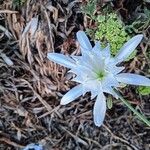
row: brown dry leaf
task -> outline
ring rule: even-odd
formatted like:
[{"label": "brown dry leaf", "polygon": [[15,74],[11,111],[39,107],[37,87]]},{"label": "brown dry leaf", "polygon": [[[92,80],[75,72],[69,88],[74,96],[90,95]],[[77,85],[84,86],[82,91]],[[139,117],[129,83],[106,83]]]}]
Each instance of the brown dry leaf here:
[{"label": "brown dry leaf", "polygon": [[53,13],[53,16],[52,14],[55,24],[57,22],[58,16],[58,9],[51,5],[47,5],[46,7],[49,11]]},{"label": "brown dry leaf", "polygon": [[[17,12],[13,10],[12,0],[6,0],[2,5],[0,4],[0,51],[8,57],[15,64],[8,66],[0,56],[0,142],[0,146],[3,149],[18,149],[32,142],[37,143],[43,143],[47,149],[45,150],[52,149],[75,149],[79,150],[84,149],[99,149],[108,147],[111,149],[115,148],[118,149],[124,148],[141,149],[146,149],[145,143],[149,143],[148,139],[149,135],[148,134],[149,128],[144,128],[143,124],[139,123],[126,108],[118,102],[114,101],[114,107],[107,112],[106,119],[104,124],[107,124],[110,130],[103,127],[97,128],[93,125],[92,112],[94,101],[90,101],[90,93],[65,106],[60,106],[60,101],[63,95],[73,87],[76,84],[68,80],[72,79],[72,74],[67,74],[67,69],[48,60],[47,55],[48,52],[55,52],[67,55],[80,55],[79,43],[76,42],[75,35],[78,30],[83,30],[87,27],[94,26],[92,21],[88,17],[85,21],[80,7],[82,0],[61,0],[57,1],[41,0],[37,1],[33,0],[27,0],[25,4],[21,6]],[[129,70],[141,73],[146,75],[147,62],[145,65],[145,59],[140,54],[130,65],[126,64]],[[139,94],[133,95],[135,88],[127,88],[124,92],[127,97],[131,100],[137,100],[134,102],[139,102],[140,99],[142,104],[148,104],[149,97],[141,98],[137,95]],[[146,43],[144,43],[143,50],[149,48],[145,48]],[[115,145],[116,141],[120,144]],[[137,148],[133,147],[135,144]]]},{"label": "brown dry leaf", "polygon": [[28,112],[22,107],[20,106],[19,108],[18,106],[15,112],[20,116],[27,117],[28,116]]}]

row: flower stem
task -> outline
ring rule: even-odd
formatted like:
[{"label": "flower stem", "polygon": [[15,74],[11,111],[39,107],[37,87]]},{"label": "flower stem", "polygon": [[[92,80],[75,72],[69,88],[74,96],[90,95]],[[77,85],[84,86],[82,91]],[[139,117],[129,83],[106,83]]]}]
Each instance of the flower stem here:
[{"label": "flower stem", "polygon": [[141,114],[131,106],[131,104],[120,95],[118,91],[115,90],[117,93],[120,99],[132,112],[137,115],[139,119],[140,119],[146,124],[149,126],[150,126],[150,122],[145,116]]}]

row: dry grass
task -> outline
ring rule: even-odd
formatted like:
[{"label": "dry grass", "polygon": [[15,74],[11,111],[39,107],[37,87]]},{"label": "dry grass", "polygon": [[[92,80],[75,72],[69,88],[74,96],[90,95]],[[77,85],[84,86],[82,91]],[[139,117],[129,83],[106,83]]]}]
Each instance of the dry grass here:
[{"label": "dry grass", "polygon": [[[77,56],[80,52],[75,38],[75,34],[79,29],[83,29],[83,16],[80,7],[82,1],[74,0],[70,3],[66,0],[57,2],[46,0],[39,0],[38,3],[34,0],[27,0],[26,4],[22,7],[20,11],[14,11],[12,1],[8,0],[0,6],[0,91],[0,150],[7,150],[20,149],[32,142],[38,142],[43,144],[46,150],[86,150],[84,149],[95,150],[99,149],[104,150],[116,149],[129,150],[137,150],[142,149],[148,150],[150,141],[149,136],[150,129],[143,124],[134,117],[129,110],[118,101],[114,102],[113,109],[107,111],[107,116],[104,124],[100,129],[94,126],[92,118],[92,113],[93,101],[89,101],[91,96],[88,94],[79,98],[80,100],[65,106],[59,106],[60,100],[64,93],[76,84],[69,81],[71,76],[66,73],[66,69],[49,61],[46,57],[48,52],[56,52],[68,55],[73,54]],[[147,97],[142,98],[138,96],[133,96],[135,88],[130,88],[123,91],[126,96],[134,105],[135,103],[138,109],[144,111],[147,116],[150,112],[146,112],[144,108],[144,102],[149,104],[149,98]],[[140,54],[139,57],[135,58],[130,65],[127,70],[133,72],[142,71],[148,63],[146,62],[147,58]],[[29,24],[33,17],[37,19],[33,26]],[[140,64],[141,56],[145,63]],[[145,49],[145,45],[141,45],[141,49]],[[140,65],[144,67],[139,69],[138,69]]]}]

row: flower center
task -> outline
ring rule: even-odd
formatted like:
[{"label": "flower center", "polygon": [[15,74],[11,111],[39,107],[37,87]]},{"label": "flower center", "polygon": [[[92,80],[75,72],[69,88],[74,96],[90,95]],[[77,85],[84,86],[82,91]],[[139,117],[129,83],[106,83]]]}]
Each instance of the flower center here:
[{"label": "flower center", "polygon": [[104,78],[106,74],[105,71],[100,71],[96,73],[97,75],[97,79],[99,80],[103,80],[103,78]]}]

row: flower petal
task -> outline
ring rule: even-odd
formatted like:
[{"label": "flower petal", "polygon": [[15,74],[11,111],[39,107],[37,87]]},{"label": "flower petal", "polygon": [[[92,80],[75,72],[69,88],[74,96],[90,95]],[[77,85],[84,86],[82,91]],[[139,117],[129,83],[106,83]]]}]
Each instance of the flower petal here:
[{"label": "flower petal", "polygon": [[[78,83],[82,83],[83,82],[83,78],[79,75],[78,75],[71,80],[71,81],[78,82]],[[70,72],[69,70],[68,72]]]},{"label": "flower petal", "polygon": [[111,54],[110,53],[110,44],[109,44],[100,52],[102,52],[102,56],[105,58],[110,58]]},{"label": "flower petal", "polygon": [[89,69],[87,65],[86,67],[83,62],[83,65],[81,65],[83,66],[79,65],[76,67],[72,68],[69,72],[71,72],[77,75],[82,77],[82,80],[86,80],[87,78],[90,79],[94,79],[96,75],[96,73],[92,71],[92,70],[89,65]]},{"label": "flower petal", "polygon": [[77,98],[82,95],[83,91],[83,89],[81,84],[80,84],[76,86],[66,93],[61,100],[61,105],[65,105],[73,101]]},{"label": "flower petal", "polygon": [[99,41],[95,41],[95,45],[92,49],[92,51],[96,53],[99,52],[100,54],[101,46],[101,45]]},{"label": "flower petal", "polygon": [[106,86],[108,87],[103,87],[103,92],[110,94],[116,98],[117,99],[118,99],[118,95],[117,94],[113,89],[112,87]]},{"label": "flower petal", "polygon": [[[118,74],[119,73],[125,69],[125,67],[118,67],[112,64],[108,64],[110,65],[107,65],[107,70],[109,71],[114,75]],[[113,68],[113,69],[112,70],[112,68]]]},{"label": "flower petal", "polygon": [[62,55],[64,54],[52,53],[48,53],[47,56],[48,59],[54,62],[69,68],[74,68],[76,66],[75,61],[68,56]]},{"label": "flower petal", "polygon": [[80,42],[81,50],[81,51],[84,56],[84,51],[88,51],[92,50],[92,46],[89,40],[84,31],[78,31],[77,33],[77,37],[79,44]]},{"label": "flower petal", "polygon": [[72,59],[73,59],[77,62],[81,60],[82,56],[70,55]]},{"label": "flower petal", "polygon": [[117,54],[115,58],[118,63],[121,62],[127,58],[135,49],[141,41],[143,37],[143,36],[144,35],[140,34],[135,36],[134,37],[124,44],[124,45],[120,50],[118,54]]},{"label": "flower petal", "polygon": [[93,113],[94,117],[94,121],[95,125],[99,127],[100,126],[101,126],[104,120],[106,111],[106,101],[105,97],[103,93],[102,93],[98,95],[96,101],[94,105],[94,109]]},{"label": "flower petal", "polygon": [[98,92],[93,90],[91,92],[91,99],[94,99],[98,94]]},{"label": "flower petal", "polygon": [[111,87],[118,87],[121,85],[119,83],[113,74],[110,73],[108,74],[107,75],[104,79],[105,80],[100,81],[102,82],[102,87],[108,87],[106,86]]},{"label": "flower petal", "polygon": [[37,150],[43,150],[43,146],[40,144],[35,144],[33,143],[28,145],[22,150],[32,150],[30,149]]},{"label": "flower petal", "polygon": [[116,80],[117,78],[118,82],[123,82],[121,83],[136,85],[146,86],[150,86],[150,79],[147,78],[143,76],[135,74],[129,73],[121,73],[117,75],[116,76]]},{"label": "flower petal", "polygon": [[[86,80],[82,82],[82,83],[85,89],[87,89],[87,91],[91,91],[92,96],[94,94],[95,95],[97,93],[97,96],[102,90],[101,82],[100,81],[94,80],[93,79],[92,80]],[[93,97],[93,96],[92,97]]]}]

